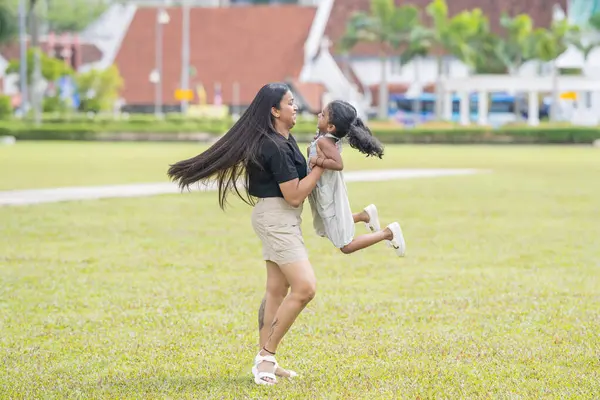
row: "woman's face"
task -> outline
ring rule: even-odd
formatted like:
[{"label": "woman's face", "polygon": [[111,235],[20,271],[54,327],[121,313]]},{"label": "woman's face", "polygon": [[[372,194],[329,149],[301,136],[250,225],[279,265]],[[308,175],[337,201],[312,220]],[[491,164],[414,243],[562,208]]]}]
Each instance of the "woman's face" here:
[{"label": "woman's face", "polygon": [[281,101],[279,110],[276,110],[276,116],[286,127],[292,128],[296,124],[297,106],[295,103],[292,93],[289,90],[284,96]]}]

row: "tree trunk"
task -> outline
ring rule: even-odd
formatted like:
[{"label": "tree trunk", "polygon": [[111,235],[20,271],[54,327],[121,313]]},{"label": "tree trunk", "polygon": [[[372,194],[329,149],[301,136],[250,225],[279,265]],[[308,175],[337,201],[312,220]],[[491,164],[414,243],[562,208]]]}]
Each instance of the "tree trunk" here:
[{"label": "tree trunk", "polygon": [[351,79],[350,64],[350,56],[349,52],[344,52],[342,56],[344,61],[342,71],[345,77],[350,81],[353,79]]},{"label": "tree trunk", "polygon": [[[514,107],[515,121],[518,122],[522,120],[521,115],[521,105],[519,101],[518,100],[518,96],[519,92],[515,90],[514,96],[515,100]],[[514,77],[518,75],[518,67],[512,66],[508,67],[509,76]]]},{"label": "tree trunk", "polygon": [[558,117],[559,96],[558,89],[558,69],[556,64],[556,60],[552,60],[552,103],[550,111],[550,121],[555,122],[557,121]]},{"label": "tree trunk", "polygon": [[33,74],[35,107],[34,110],[34,114],[35,122],[37,126],[41,125],[42,113],[43,94],[40,91],[39,87],[42,78],[41,73],[41,50],[39,46],[34,47],[35,54],[34,55],[34,69]]},{"label": "tree trunk", "polygon": [[435,119],[439,121],[442,120],[443,108],[443,93],[442,88],[443,60],[442,56],[437,56],[437,78],[435,88]]},{"label": "tree trunk", "polygon": [[[421,117],[422,105],[421,98],[422,90],[419,90],[419,96],[415,100],[414,104],[415,124],[421,123]],[[415,80],[417,85],[422,89],[421,80],[420,68],[421,66],[421,57],[417,55],[413,62],[414,67],[415,71]]]},{"label": "tree trunk", "polygon": [[381,72],[381,78],[379,88],[379,105],[378,118],[382,120],[388,120],[388,106],[389,98],[388,94],[387,73],[387,57],[384,51],[380,52]]}]

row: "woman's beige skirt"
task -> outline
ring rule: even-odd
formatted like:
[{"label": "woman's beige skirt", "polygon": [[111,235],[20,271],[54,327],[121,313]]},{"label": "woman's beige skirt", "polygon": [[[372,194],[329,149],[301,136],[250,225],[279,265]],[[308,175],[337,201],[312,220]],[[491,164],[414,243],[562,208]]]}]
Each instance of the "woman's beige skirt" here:
[{"label": "woman's beige skirt", "polygon": [[308,256],[302,235],[301,226],[301,215],[303,206],[296,208],[292,207],[282,198],[275,198],[269,198],[259,199],[252,212],[252,225],[255,231],[262,243],[264,260],[274,262],[280,266],[300,261],[307,260]]}]

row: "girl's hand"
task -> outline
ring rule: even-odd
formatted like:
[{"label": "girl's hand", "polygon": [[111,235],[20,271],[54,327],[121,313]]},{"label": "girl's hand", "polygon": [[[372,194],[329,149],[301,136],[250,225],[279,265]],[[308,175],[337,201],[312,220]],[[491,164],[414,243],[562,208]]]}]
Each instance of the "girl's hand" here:
[{"label": "girl's hand", "polygon": [[326,157],[319,145],[316,146],[317,153],[317,157],[323,158],[327,158]]}]

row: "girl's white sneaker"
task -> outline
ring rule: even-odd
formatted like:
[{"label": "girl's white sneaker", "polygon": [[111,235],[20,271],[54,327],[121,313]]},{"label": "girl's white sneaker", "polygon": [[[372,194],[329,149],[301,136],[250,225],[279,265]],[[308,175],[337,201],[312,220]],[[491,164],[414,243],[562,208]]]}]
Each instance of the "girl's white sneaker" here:
[{"label": "girl's white sneaker", "polygon": [[393,235],[393,239],[389,242],[391,247],[395,249],[396,254],[401,257],[404,257],[406,249],[405,239],[404,239],[402,231],[399,223],[395,222],[387,226],[391,231]]},{"label": "girl's white sneaker", "polygon": [[376,232],[381,230],[380,222],[378,216],[378,211],[375,205],[371,204],[364,208],[364,210],[369,216],[370,221],[366,223],[365,224],[367,228],[368,229],[372,232]]}]

